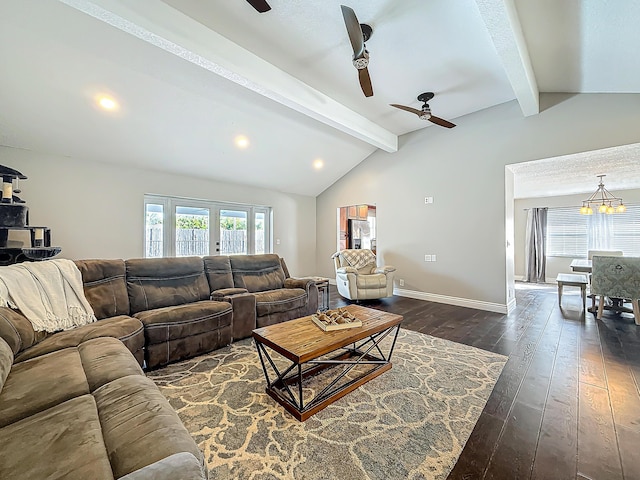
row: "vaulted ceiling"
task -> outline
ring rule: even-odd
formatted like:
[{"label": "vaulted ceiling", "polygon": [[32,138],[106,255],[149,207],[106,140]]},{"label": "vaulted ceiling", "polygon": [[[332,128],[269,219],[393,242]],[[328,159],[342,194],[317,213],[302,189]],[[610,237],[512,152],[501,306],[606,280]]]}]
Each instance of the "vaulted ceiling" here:
[{"label": "vaulted ceiling", "polygon": [[[451,120],[516,98],[525,116],[539,113],[539,92],[640,92],[639,3],[632,0],[605,2],[594,0],[341,0],[269,0],[271,11],[260,14],[244,0],[20,0],[0,0],[0,145],[86,159],[161,170],[308,195],[317,195],[378,148],[397,151],[398,136],[421,128],[441,128],[388,105],[393,102],[420,109],[416,96],[428,90],[436,94],[430,105],[435,116]],[[361,92],[340,7],[345,2],[356,12],[359,22],[371,25],[374,33],[367,42],[374,96],[366,99]],[[95,105],[99,95],[110,96],[118,108],[106,112]],[[246,136],[249,145],[242,149],[233,144],[238,135]],[[322,159],[323,168],[313,168]]]}]

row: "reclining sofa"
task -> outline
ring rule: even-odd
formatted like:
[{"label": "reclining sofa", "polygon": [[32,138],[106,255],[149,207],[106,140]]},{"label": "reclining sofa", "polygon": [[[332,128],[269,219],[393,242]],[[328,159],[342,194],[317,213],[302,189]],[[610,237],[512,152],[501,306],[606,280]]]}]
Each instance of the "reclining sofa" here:
[{"label": "reclining sofa", "polygon": [[318,292],[312,279],[290,279],[283,260],[276,255],[264,255],[116,260],[76,260],[82,276],[85,295],[93,309],[98,321],[70,330],[53,333],[35,332],[30,322],[18,311],[0,306],[0,478],[87,478],[140,480],[174,478],[197,479],[207,478],[202,454],[171,407],[153,383],[145,377],[141,367],[154,368],[228,345],[232,340],[249,337],[254,328],[314,313],[317,309]]}]

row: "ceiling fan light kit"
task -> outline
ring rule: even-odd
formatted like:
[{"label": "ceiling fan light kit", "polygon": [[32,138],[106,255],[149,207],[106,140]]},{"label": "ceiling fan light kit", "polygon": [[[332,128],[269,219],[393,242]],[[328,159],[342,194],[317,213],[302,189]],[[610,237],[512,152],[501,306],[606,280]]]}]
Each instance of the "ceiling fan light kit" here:
[{"label": "ceiling fan light kit", "polygon": [[599,184],[597,190],[587,199],[582,202],[582,206],[580,209],[580,213],[586,215],[592,215],[594,212],[594,207],[597,207],[598,212],[604,214],[623,213],[626,211],[626,207],[623,203],[622,198],[616,197],[612,194],[604,187],[603,178],[606,174],[596,176],[599,178]]}]

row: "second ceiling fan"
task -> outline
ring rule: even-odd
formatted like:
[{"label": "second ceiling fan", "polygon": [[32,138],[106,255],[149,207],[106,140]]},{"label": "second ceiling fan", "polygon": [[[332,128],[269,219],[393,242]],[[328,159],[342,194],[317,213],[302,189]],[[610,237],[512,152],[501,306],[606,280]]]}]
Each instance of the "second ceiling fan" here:
[{"label": "second ceiling fan", "polygon": [[428,102],[434,97],[434,93],[430,92],[426,92],[419,95],[417,99],[423,103],[421,110],[406,106],[397,104],[390,104],[390,106],[412,113],[416,114],[421,120],[425,120],[446,128],[452,128],[456,126],[455,124],[443,119],[432,115]]}]

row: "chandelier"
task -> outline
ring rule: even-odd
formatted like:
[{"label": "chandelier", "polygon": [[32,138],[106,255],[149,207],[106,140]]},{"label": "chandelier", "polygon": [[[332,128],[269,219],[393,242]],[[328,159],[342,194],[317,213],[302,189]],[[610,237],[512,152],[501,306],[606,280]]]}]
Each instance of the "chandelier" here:
[{"label": "chandelier", "polygon": [[605,188],[602,180],[605,175],[597,175],[599,182],[598,188],[588,199],[583,201],[580,210],[580,214],[589,215],[593,214],[595,207],[599,213],[613,214],[611,213],[622,213],[626,211],[626,206],[623,204],[622,199],[613,195]]}]

